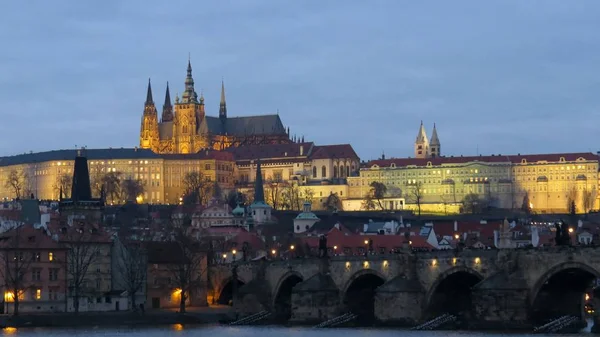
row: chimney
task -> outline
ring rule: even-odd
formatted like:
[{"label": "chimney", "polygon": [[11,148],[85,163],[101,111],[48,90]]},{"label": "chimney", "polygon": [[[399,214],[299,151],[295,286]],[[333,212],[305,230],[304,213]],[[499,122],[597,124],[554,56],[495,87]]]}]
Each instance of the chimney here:
[{"label": "chimney", "polygon": [[300,149],[299,147],[300,152],[300,156],[304,155],[303,154],[303,145],[300,145]]}]

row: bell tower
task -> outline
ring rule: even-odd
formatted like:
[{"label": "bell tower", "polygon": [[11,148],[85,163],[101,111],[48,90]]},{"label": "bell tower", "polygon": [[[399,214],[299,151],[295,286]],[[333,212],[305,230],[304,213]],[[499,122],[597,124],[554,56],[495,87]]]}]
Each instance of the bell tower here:
[{"label": "bell tower", "polygon": [[442,156],[441,155],[441,144],[439,139],[438,136],[435,123],[434,124],[432,134],[430,142],[430,154],[433,158]]},{"label": "bell tower", "polygon": [[144,107],[144,110],[141,122],[140,141],[140,147],[144,149],[151,149],[156,152],[158,150],[159,142],[158,121],[157,110],[154,103],[152,95],[151,83],[149,78],[147,90],[147,95]]},{"label": "bell tower", "polygon": [[198,130],[199,122],[204,118],[203,100],[199,103],[198,96],[194,88],[194,81],[192,75],[192,70],[191,63],[188,59],[187,74],[185,84],[185,90],[182,95],[180,101],[176,101],[175,108],[175,113],[173,129],[173,134],[175,142],[175,152],[184,154],[195,152],[194,140]]},{"label": "bell tower", "polygon": [[427,137],[424,126],[422,120],[421,122],[420,128],[416,138],[415,145],[415,158],[428,158],[430,154],[430,150],[428,137]]}]

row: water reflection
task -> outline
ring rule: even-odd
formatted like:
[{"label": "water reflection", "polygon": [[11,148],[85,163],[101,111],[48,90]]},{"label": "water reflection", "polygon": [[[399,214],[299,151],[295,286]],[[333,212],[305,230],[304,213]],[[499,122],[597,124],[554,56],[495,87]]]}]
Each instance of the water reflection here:
[{"label": "water reflection", "polygon": [[172,330],[177,331],[182,331],[184,328],[185,327],[181,324],[174,324],[170,327],[172,327]]},{"label": "water reflection", "polygon": [[7,327],[2,329],[3,335],[15,335],[17,332],[17,328],[11,327]]}]

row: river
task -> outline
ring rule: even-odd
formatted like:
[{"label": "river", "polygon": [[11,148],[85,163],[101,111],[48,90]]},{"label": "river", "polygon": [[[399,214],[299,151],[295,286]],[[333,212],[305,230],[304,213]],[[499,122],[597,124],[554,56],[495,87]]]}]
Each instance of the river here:
[{"label": "river", "polygon": [[[146,337],[178,336],[185,337],[208,336],[217,337],[431,337],[494,337],[509,336],[513,337],[534,336],[538,337],[545,335],[537,334],[498,333],[455,331],[416,331],[393,329],[322,329],[300,328],[270,327],[235,327],[223,326],[185,327],[180,324],[166,327],[155,327],[144,329],[118,329],[110,328],[76,329],[28,328],[5,328],[0,336],[37,337],[72,337],[77,336],[96,337],[113,336]],[[586,333],[581,334],[565,335],[560,336],[582,336]]]}]

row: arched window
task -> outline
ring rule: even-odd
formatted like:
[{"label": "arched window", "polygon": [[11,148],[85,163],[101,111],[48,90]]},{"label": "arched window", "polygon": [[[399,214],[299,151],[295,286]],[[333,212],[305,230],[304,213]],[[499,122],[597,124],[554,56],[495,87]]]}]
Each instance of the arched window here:
[{"label": "arched window", "polygon": [[338,174],[338,167],[334,165],[333,170],[333,178],[337,178]]},{"label": "arched window", "polygon": [[182,133],[185,133],[183,134],[187,133],[187,127],[185,124],[182,129]]},{"label": "arched window", "polygon": [[313,166],[313,168],[312,172],[313,178],[316,178],[317,176],[317,170],[316,166]]},{"label": "arched window", "polygon": [[346,166],[346,176],[349,177],[350,175],[350,166]]},{"label": "arched window", "polygon": [[324,166],[323,165],[321,170],[322,170],[321,174],[322,172],[322,178],[325,178],[327,176],[326,167]]}]

